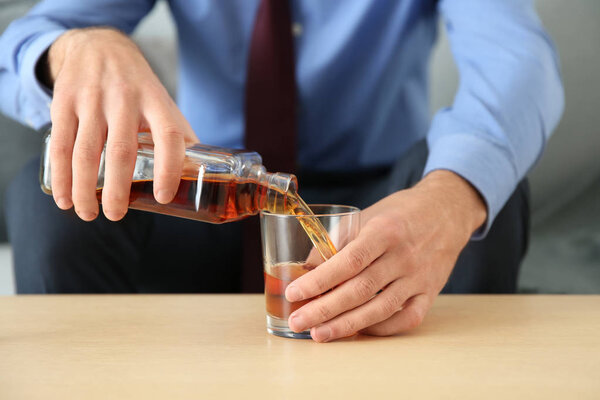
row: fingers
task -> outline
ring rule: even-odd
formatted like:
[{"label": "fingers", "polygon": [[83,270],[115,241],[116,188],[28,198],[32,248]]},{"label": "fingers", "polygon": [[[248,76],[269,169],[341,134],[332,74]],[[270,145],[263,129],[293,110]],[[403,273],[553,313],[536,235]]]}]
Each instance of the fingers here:
[{"label": "fingers", "polygon": [[96,189],[98,177],[98,167],[106,133],[106,124],[101,117],[101,113],[97,107],[90,107],[80,114],[80,120],[73,150],[72,165],[72,197],[75,209],[80,218],[86,221],[90,221],[96,218],[99,209],[98,202],[96,195]]},{"label": "fingers", "polygon": [[377,336],[387,336],[404,332],[418,327],[422,322],[431,304],[428,296],[424,294],[420,294],[409,299],[405,304],[401,311],[396,312],[393,316],[383,321],[361,330],[361,333]]},{"label": "fingers", "polygon": [[299,332],[330,320],[342,313],[355,308],[369,301],[383,287],[395,279],[394,270],[390,269],[386,259],[383,257],[377,260],[366,269],[361,272],[358,276],[345,282],[330,292],[310,302],[295,312],[291,314],[288,322],[291,329],[296,332]]},{"label": "fingers", "polygon": [[285,294],[288,301],[292,302],[299,301],[317,296],[360,273],[365,268],[381,255],[386,249],[387,245],[385,240],[381,240],[380,235],[374,231],[366,228],[361,231],[359,235],[355,240],[351,242],[333,257],[312,271],[299,278],[289,285]]},{"label": "fingers", "polygon": [[103,211],[106,217],[110,220],[116,221],[122,219],[126,213],[128,208],[132,177],[137,154],[137,131],[138,121],[127,114],[128,108],[122,108],[119,110],[115,110],[112,117],[109,122],[108,135],[106,144],[105,165],[105,178],[102,196]]},{"label": "fingers", "polygon": [[155,196],[160,203],[170,202],[177,190],[180,179],[186,143],[198,142],[193,131],[136,46],[127,36],[108,29],[75,29],[64,35],[52,45],[49,60],[54,77],[54,98],[52,108],[53,133],[50,145],[53,195],[60,208],[68,208],[73,204],[80,217],[85,220],[95,219],[99,209],[96,192],[98,166],[104,141],[107,140],[105,183],[103,190],[103,208],[107,217],[113,220],[121,219],[128,206],[130,186],[137,150],[137,130],[143,126],[150,126],[155,144]]},{"label": "fingers", "polygon": [[311,335],[315,341],[322,342],[353,335],[360,330],[389,318],[402,307],[408,296],[409,291],[402,287],[404,280],[396,280],[383,291],[371,300],[362,306],[349,311],[321,325],[311,328]]},{"label": "fingers", "polygon": [[53,100],[51,110],[51,115],[53,123],[52,133],[50,143],[50,157],[51,179],[52,195],[58,207],[64,210],[68,209],[73,206],[71,189],[72,185],[72,156],[78,122],[75,113],[66,105],[57,100]]},{"label": "fingers", "polygon": [[155,147],[154,178],[154,195],[156,200],[160,203],[165,204],[170,202],[174,197],[179,186],[185,153],[185,127],[174,117],[172,113],[168,113],[166,106],[163,105],[154,109],[147,113],[146,117],[150,126]]}]

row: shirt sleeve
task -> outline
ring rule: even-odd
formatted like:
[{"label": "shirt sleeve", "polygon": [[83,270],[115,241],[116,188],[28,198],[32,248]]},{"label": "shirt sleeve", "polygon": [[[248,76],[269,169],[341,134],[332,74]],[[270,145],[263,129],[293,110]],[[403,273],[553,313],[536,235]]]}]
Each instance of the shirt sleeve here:
[{"label": "shirt sleeve", "polygon": [[452,106],[439,111],[433,119],[428,136],[429,155],[424,174],[440,169],[453,171],[471,183],[481,194],[487,205],[488,220],[473,236],[475,240],[485,237],[494,219],[520,181],[539,158],[552,131],[558,123],[564,107],[564,96],[557,53],[535,12],[532,0],[441,0],[439,10],[445,24],[455,62],[459,71],[460,83]]},{"label": "shirt sleeve", "polygon": [[50,122],[50,110],[51,94],[38,80],[35,73],[36,64],[41,56],[47,49],[61,34],[70,29],[93,26],[110,26],[130,34],[137,24],[153,7],[156,0],[44,0],[31,9],[27,15],[11,23],[0,38],[0,110],[9,116],[38,130]]}]

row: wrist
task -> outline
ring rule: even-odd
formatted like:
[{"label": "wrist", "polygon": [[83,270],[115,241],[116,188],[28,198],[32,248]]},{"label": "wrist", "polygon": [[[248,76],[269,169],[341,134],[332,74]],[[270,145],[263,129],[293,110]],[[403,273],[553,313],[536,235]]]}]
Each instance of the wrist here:
[{"label": "wrist", "polygon": [[45,56],[46,72],[44,78],[46,85],[52,88],[61,69],[63,65],[67,46],[72,37],[79,29],[73,29],[64,33],[55,40],[46,52]]},{"label": "wrist", "polygon": [[116,48],[120,46],[126,46],[128,51],[134,50],[140,53],[138,48],[131,39],[120,31],[111,27],[90,27],[86,28],[78,28],[69,30],[57,38],[52,45],[48,49],[46,58],[47,66],[47,83],[52,88],[66,60],[70,54],[76,54],[80,56],[88,45],[93,42],[97,43],[94,48],[98,52],[102,51],[102,46],[108,46],[111,48]]},{"label": "wrist", "polygon": [[436,196],[443,201],[444,207],[451,215],[452,219],[458,226],[462,226],[469,237],[484,224],[487,218],[487,207],[485,202],[479,191],[466,180],[456,173],[446,170],[435,170],[426,175],[419,183],[416,187],[432,191],[434,196]]}]

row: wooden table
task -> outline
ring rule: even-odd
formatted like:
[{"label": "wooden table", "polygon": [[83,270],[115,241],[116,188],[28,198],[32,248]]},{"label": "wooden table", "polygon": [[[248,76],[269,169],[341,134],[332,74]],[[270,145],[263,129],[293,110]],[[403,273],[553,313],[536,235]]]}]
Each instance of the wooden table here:
[{"label": "wooden table", "polygon": [[263,297],[259,295],[108,295],[104,296],[28,296],[0,298],[0,399],[199,399],[242,398],[365,399],[388,398],[556,398],[567,399],[600,398],[600,296],[440,296],[421,328],[409,334],[386,338],[360,336],[326,344],[270,336],[265,330]]}]

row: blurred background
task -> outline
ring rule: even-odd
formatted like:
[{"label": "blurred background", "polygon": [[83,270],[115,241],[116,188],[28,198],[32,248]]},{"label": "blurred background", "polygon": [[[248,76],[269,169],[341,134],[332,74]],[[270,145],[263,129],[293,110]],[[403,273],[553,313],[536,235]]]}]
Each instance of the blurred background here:
[{"label": "blurred background", "polygon": [[[538,0],[536,4],[541,18],[554,40],[559,50],[566,93],[566,107],[564,115],[547,148],[544,156],[529,175],[532,193],[533,230],[529,251],[522,269],[519,286],[522,293],[600,293],[600,81],[598,77],[600,69],[600,0]],[[10,180],[25,163],[39,152],[41,144],[41,134],[0,115],[0,296],[14,293],[10,246],[7,241],[3,206],[6,187]],[[166,1],[158,1],[153,11],[136,29],[134,37],[146,55],[157,74],[173,95],[176,82],[176,34]],[[458,78],[444,32],[440,25],[440,37],[434,52],[431,68],[431,113],[443,106],[450,105],[457,86]],[[23,0],[0,0],[0,32],[13,20],[25,14],[37,1]]]}]

